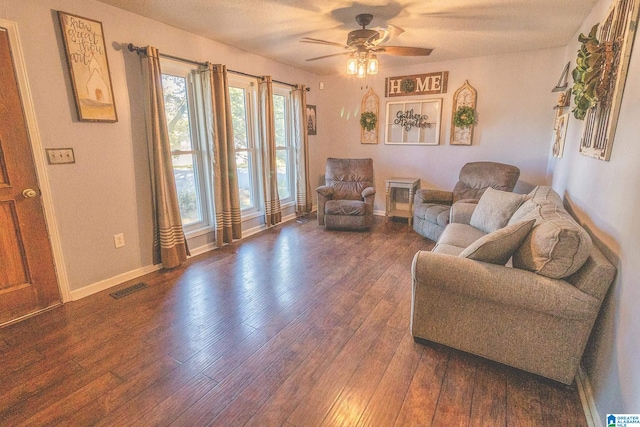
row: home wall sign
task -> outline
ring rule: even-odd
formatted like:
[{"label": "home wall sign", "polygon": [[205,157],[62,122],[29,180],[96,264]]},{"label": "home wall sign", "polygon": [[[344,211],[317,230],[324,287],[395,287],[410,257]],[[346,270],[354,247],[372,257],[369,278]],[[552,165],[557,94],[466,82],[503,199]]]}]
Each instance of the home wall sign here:
[{"label": "home wall sign", "polygon": [[421,74],[391,77],[385,78],[385,97],[391,97],[421,95],[431,95],[447,93],[448,71]]},{"label": "home wall sign", "polygon": [[427,99],[409,102],[387,102],[385,139],[385,144],[433,145],[438,145],[439,143],[441,120],[442,98],[437,99]]},{"label": "home wall sign", "polygon": [[71,78],[79,121],[86,121],[117,122],[117,116],[110,76],[109,68],[103,31],[101,22],[63,12],[57,11],[64,42],[67,61]]}]

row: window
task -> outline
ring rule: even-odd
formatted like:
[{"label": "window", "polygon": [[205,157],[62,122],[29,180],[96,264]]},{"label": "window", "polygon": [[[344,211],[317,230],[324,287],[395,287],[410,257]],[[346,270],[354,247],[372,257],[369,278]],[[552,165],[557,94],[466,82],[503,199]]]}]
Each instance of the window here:
[{"label": "window", "polygon": [[201,118],[203,113],[201,93],[199,87],[199,77],[194,67],[172,61],[163,60],[161,64],[163,70],[162,81],[166,115],[178,201],[183,225],[186,233],[210,228],[212,222],[210,216],[210,187],[206,179],[209,174],[206,165],[207,153],[202,148],[200,133]]},{"label": "window", "polygon": [[240,198],[240,205],[243,215],[258,212],[260,203],[258,187],[258,170],[259,165],[254,135],[252,100],[253,93],[251,82],[243,79],[235,79],[229,83],[229,89],[236,157],[237,174]]},{"label": "window", "polygon": [[276,154],[277,176],[279,199],[284,203],[293,202],[293,191],[294,187],[293,182],[294,177],[293,168],[293,152],[290,121],[290,90],[274,86],[274,93],[273,97],[274,105],[274,113],[276,144]]}]

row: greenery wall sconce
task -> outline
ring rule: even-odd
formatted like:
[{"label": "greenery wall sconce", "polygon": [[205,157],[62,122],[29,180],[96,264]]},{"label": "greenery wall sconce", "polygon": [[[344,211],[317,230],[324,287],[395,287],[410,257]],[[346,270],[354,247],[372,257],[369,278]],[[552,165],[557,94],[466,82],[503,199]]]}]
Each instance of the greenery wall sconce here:
[{"label": "greenery wall sconce", "polygon": [[378,144],[379,114],[379,98],[372,87],[368,91],[364,96],[361,103],[361,114],[360,118],[361,134],[361,144]]},{"label": "greenery wall sconce", "polygon": [[466,79],[465,83],[454,93],[452,105],[451,137],[450,142],[451,145],[472,145],[473,131],[477,121],[477,113],[476,109],[477,95],[476,89],[471,86]]}]

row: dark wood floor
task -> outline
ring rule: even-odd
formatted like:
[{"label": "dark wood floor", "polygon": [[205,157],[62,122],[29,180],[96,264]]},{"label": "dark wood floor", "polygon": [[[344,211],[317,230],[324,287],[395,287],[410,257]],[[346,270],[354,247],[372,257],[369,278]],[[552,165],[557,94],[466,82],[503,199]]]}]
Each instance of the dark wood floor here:
[{"label": "dark wood floor", "polygon": [[314,218],[305,223],[290,222],[192,260],[174,271],[153,273],[141,279],[150,287],[118,300],[108,296],[112,289],[63,306],[0,330],[0,425],[149,426],[155,425],[198,426],[314,426],[318,425],[423,426],[586,426],[575,385],[569,388],[486,360],[436,345],[424,346],[413,342],[409,329],[411,289],[410,261],[417,250],[431,248],[433,244],[408,229],[407,224],[388,223],[378,218],[372,232],[335,232],[318,227]]}]

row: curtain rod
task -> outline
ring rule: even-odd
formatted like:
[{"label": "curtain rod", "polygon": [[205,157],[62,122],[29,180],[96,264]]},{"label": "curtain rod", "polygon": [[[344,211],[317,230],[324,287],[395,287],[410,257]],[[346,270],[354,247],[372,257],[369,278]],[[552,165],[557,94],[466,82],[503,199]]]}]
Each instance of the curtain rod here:
[{"label": "curtain rod", "polygon": [[[197,61],[183,58],[167,54],[161,53],[160,52],[160,56],[170,59],[189,63],[202,66],[207,66],[207,63]],[[138,47],[132,44],[134,43],[128,43],[127,47],[129,51],[134,52],[138,54],[145,52],[145,47]],[[234,74],[241,75],[258,79],[263,77],[229,69],[227,71]],[[292,87],[296,87],[297,85],[277,80],[272,80],[273,82],[285,85]],[[310,87],[306,87],[306,91],[310,91]]]}]

